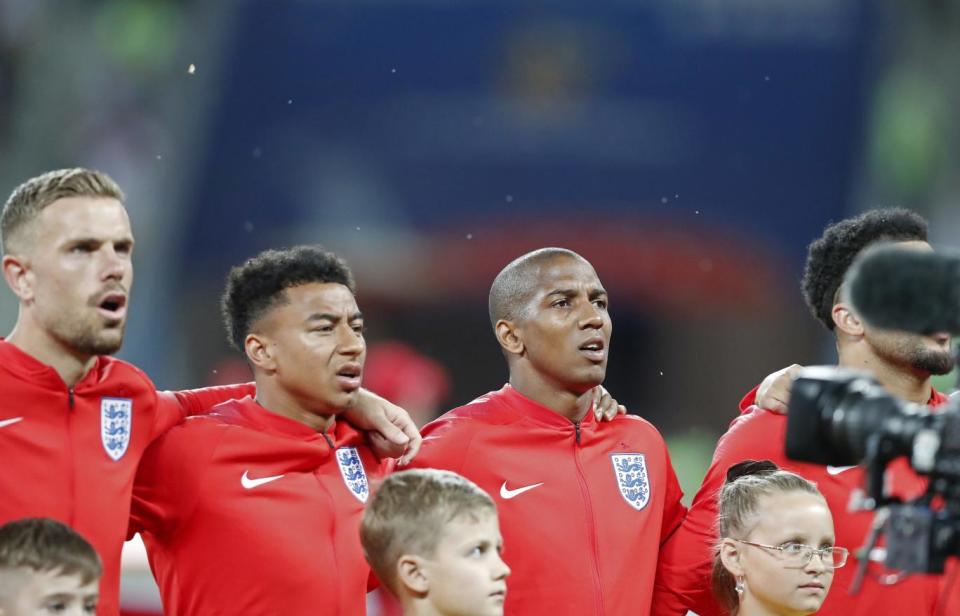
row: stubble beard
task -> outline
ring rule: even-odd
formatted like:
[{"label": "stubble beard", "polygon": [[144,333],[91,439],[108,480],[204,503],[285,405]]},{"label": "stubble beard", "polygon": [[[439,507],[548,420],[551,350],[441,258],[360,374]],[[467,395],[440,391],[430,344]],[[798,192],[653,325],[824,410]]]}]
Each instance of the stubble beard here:
[{"label": "stubble beard", "polygon": [[113,326],[98,326],[97,324],[80,322],[59,322],[51,330],[54,337],[76,354],[89,356],[114,354],[121,349],[125,327],[125,321]]},{"label": "stubble beard", "polygon": [[892,341],[875,346],[875,350],[880,356],[894,364],[928,375],[941,375],[949,373],[954,368],[955,360],[950,350],[931,349],[926,347],[923,339],[918,336],[906,340]]},{"label": "stubble beard", "polygon": [[955,359],[950,351],[938,351],[925,348],[921,348],[912,353],[910,364],[916,369],[934,375],[941,375],[948,374],[954,367],[955,363]]}]

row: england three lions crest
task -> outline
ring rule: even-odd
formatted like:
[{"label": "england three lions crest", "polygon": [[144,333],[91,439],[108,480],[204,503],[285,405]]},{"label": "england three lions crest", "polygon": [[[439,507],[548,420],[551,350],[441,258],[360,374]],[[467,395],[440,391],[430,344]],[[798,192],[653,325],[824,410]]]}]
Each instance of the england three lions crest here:
[{"label": "england three lions crest", "polygon": [[638,511],[643,509],[649,502],[650,490],[650,484],[646,466],[644,454],[630,453],[632,454],[611,454],[613,468],[621,494],[629,505]]},{"label": "england three lions crest", "polygon": [[132,399],[126,398],[101,398],[101,441],[106,452],[112,460],[117,461],[124,456],[128,448],[131,436],[132,424]]},{"label": "england three lions crest", "polygon": [[366,474],[359,455],[356,448],[352,447],[345,447],[336,450],[336,456],[340,471],[346,485],[351,493],[359,500],[365,504],[369,495],[369,488]]}]

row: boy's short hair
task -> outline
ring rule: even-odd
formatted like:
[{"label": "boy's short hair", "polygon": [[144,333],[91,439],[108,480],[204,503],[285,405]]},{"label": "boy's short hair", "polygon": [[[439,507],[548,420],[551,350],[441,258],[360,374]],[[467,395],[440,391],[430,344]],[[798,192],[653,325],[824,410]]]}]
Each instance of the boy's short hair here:
[{"label": "boy's short hair", "polygon": [[433,469],[414,469],[396,473],[386,478],[374,494],[363,515],[360,532],[364,553],[374,572],[387,587],[396,592],[396,563],[403,554],[432,556],[442,536],[442,529],[454,520],[464,518],[477,521],[483,513],[496,514],[496,505],[489,495],[471,481],[456,473]]},{"label": "boy's short hair", "polygon": [[99,579],[102,574],[102,564],[97,552],[83,537],[66,525],[55,520],[44,518],[27,518],[10,522],[0,526],[0,572],[4,569],[26,568],[39,572],[54,572],[65,575],[79,575],[83,584],[88,584]]}]

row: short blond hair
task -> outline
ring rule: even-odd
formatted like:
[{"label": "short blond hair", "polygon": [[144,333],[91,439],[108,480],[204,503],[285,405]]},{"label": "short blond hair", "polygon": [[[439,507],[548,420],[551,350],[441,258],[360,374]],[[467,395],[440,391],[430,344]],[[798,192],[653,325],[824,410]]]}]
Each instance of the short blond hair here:
[{"label": "short blond hair", "polygon": [[4,205],[0,221],[0,241],[4,255],[9,252],[10,246],[24,226],[36,218],[43,209],[59,199],[70,197],[94,197],[113,198],[123,202],[124,196],[122,191],[115,181],[103,172],[82,168],[71,168],[48,172],[30,179],[16,187]]},{"label": "short blond hair", "polygon": [[60,575],[78,575],[84,585],[98,580],[102,574],[102,564],[97,552],[80,534],[61,522],[46,518],[25,518],[6,523],[0,527],[0,573],[5,569],[25,568],[37,572],[54,572]]},{"label": "short blond hair", "polygon": [[396,563],[403,554],[432,556],[441,538],[443,528],[453,521],[464,518],[478,521],[483,513],[496,514],[496,505],[489,495],[471,481],[456,473],[433,469],[415,469],[395,473],[384,480],[365,510],[360,529],[361,542],[367,560],[382,583],[396,593]]}]

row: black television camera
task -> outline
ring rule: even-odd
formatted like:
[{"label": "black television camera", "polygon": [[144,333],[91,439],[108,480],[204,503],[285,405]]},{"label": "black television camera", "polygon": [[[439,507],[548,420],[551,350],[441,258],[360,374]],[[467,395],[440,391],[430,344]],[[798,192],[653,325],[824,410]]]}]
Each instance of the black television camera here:
[{"label": "black television camera", "polygon": [[[791,459],[833,466],[864,465],[866,473],[864,506],[878,511],[869,544],[875,543],[880,532],[887,533],[885,565],[890,569],[930,573],[943,573],[946,558],[960,555],[960,397],[937,409],[905,402],[889,395],[873,378],[864,373],[832,367],[805,368],[792,385],[785,451]],[[866,252],[852,267],[845,284],[849,298],[863,320],[877,327],[927,334],[938,332],[960,333],[960,256],[943,255],[881,246]],[[930,479],[925,494],[909,502],[901,502],[885,493],[884,476],[888,463],[905,455],[914,471]]]}]

